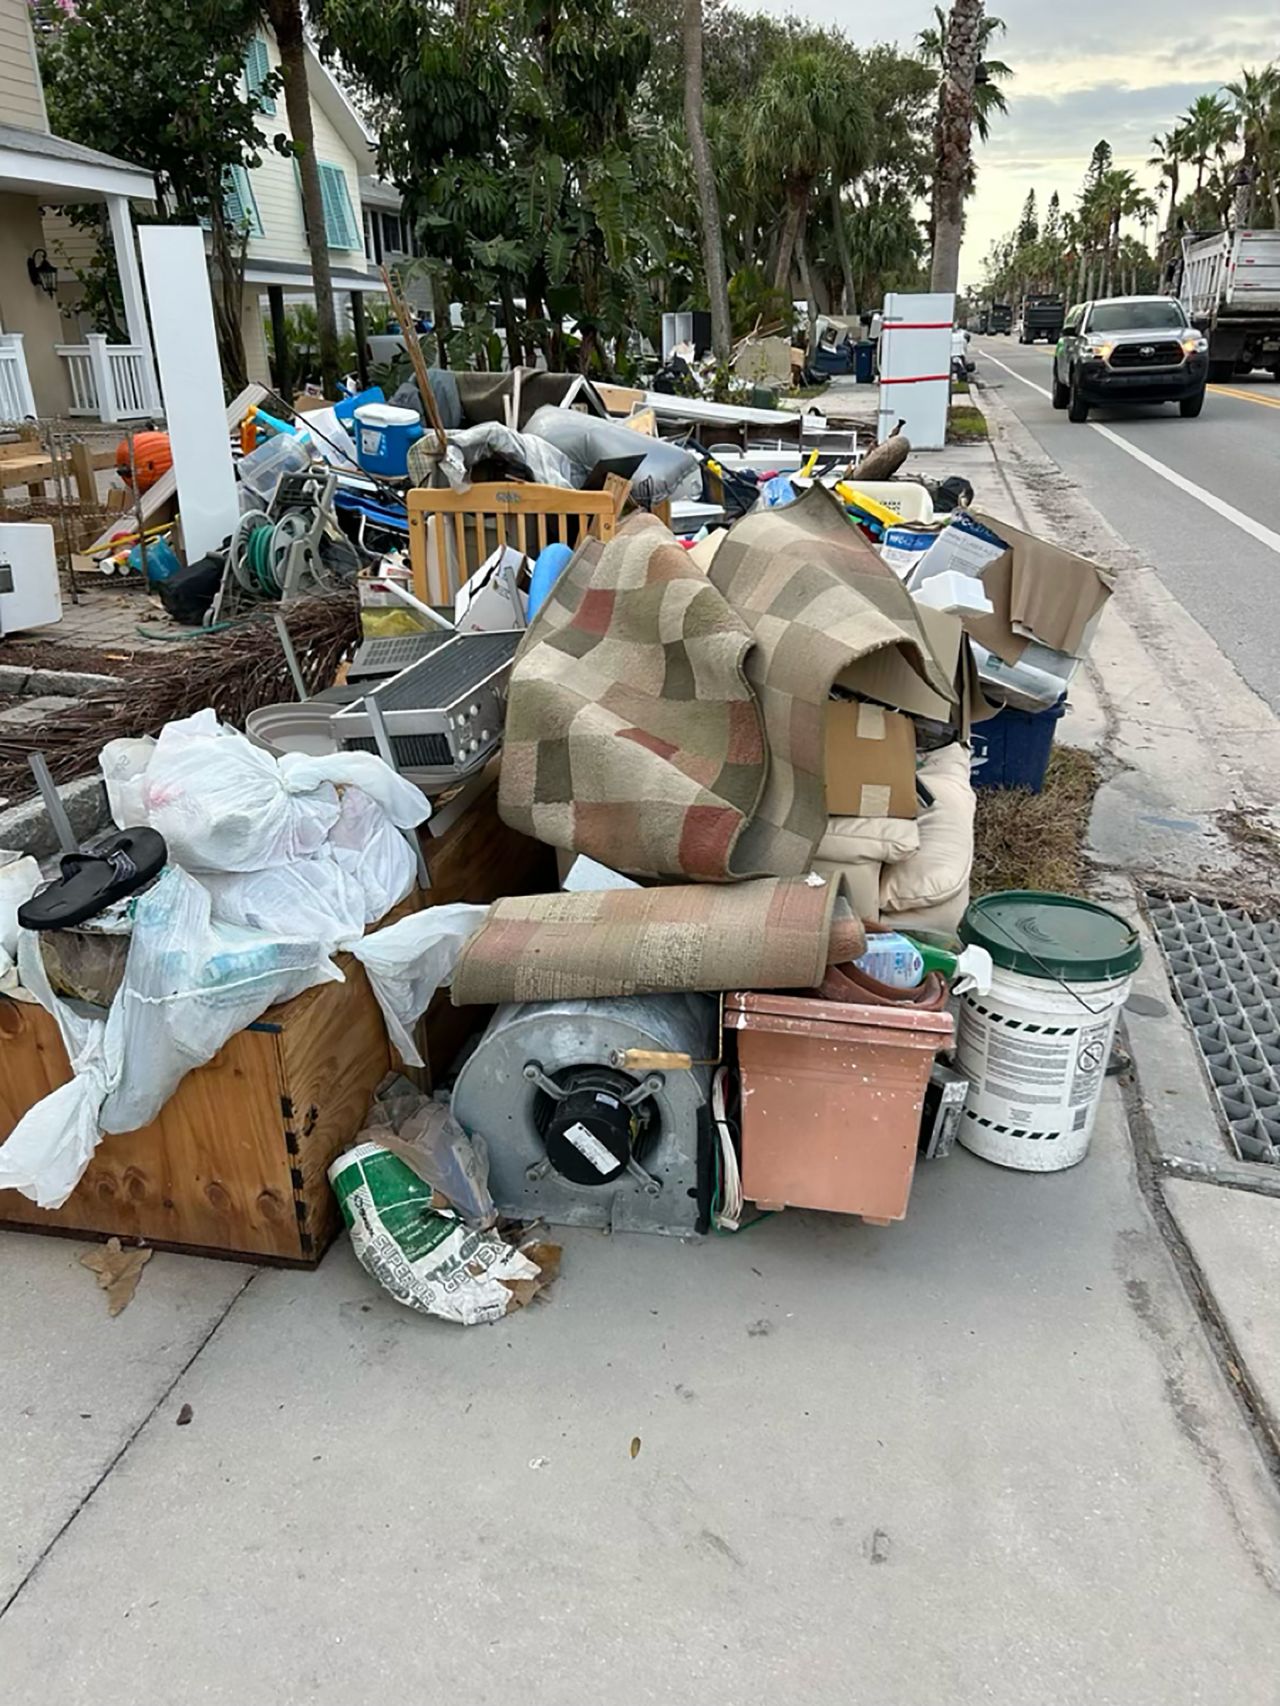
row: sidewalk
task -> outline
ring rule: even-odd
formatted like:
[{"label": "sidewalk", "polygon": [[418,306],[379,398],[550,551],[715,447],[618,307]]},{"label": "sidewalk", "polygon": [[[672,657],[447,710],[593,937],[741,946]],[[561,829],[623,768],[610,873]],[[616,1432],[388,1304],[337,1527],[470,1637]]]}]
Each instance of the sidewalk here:
[{"label": "sidewalk", "polygon": [[[1269,1377],[1276,1265],[1247,1264],[1259,1234],[1236,1220],[1237,1202],[1274,1227],[1280,1203],[1181,1178],[1164,1202],[1130,1139],[1121,1088],[1109,1083],[1088,1161],[1064,1175],[1016,1175],[961,1152],[919,1170],[909,1220],[891,1228],[790,1211],[737,1236],[691,1241],[564,1232],[564,1269],[548,1301],[491,1328],[464,1331],[410,1314],[372,1284],[341,1240],[314,1274],[154,1256],[127,1311],[112,1322],[73,1242],[0,1233],[0,1421],[8,1447],[0,1477],[0,1666],[6,1706],[95,1706],[124,1679],[138,1700],[369,1706],[389,1695],[523,1706],[860,1702],[886,1706],[1209,1706],[1229,1690],[1238,1706],[1275,1706],[1280,1659],[1280,1500],[1258,1432],[1223,1371],[1227,1342],[1194,1302],[1199,1271],[1252,1379]],[[1147,810],[1123,759],[1140,754],[1136,699],[1118,693],[1141,587],[1125,582],[1099,639],[1103,689],[1067,733],[1105,744],[1113,796]],[[965,446],[941,471],[969,471],[991,511],[1036,525],[1038,488],[999,429],[994,450]],[[1141,1112],[1157,1128],[1165,1087],[1140,1059]],[[1180,1029],[1169,1009],[1143,1020],[1157,1054]],[[1225,1148],[1183,1087],[1197,1141]],[[1153,616],[1142,655],[1167,643]],[[1093,526],[1064,507],[1057,526]]]}]

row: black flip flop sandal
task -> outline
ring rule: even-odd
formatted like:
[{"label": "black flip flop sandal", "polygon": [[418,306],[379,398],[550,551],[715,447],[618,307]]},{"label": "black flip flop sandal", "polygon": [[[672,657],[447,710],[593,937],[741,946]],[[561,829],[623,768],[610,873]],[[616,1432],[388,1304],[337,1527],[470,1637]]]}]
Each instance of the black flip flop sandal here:
[{"label": "black flip flop sandal", "polygon": [[65,929],[90,919],[113,902],[137,891],[160,873],[167,860],[167,846],[162,836],[148,828],[137,828],[104,838],[95,851],[66,854],[60,862],[61,875],[20,907],[16,916],[21,927],[37,931]]}]

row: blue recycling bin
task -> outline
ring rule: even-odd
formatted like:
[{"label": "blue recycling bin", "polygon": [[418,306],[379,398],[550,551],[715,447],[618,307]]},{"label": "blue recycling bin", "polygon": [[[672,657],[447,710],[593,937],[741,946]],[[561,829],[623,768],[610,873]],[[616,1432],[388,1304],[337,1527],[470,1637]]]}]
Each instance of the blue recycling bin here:
[{"label": "blue recycling bin", "polygon": [[867,339],[858,341],[854,347],[854,371],[856,384],[870,384],[874,382],[875,345],[873,341]]},{"label": "blue recycling bin", "polygon": [[972,732],[971,778],[974,788],[1023,788],[1037,794],[1042,790],[1057,725],[1068,707],[1065,693],[1055,704],[1039,712],[1030,712],[1005,705],[995,716],[974,725]]}]

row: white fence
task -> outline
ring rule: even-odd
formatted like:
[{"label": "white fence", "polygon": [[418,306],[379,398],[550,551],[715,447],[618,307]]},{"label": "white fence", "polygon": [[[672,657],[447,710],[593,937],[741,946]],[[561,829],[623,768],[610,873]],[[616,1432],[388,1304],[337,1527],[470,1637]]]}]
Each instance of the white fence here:
[{"label": "white fence", "polygon": [[88,334],[83,345],[55,345],[56,352],[67,365],[71,396],[70,414],[113,423],[147,417],[155,411],[148,405],[146,354],[139,345],[109,345],[104,334]]},{"label": "white fence", "polygon": [[13,422],[36,417],[36,409],[23,350],[23,333],[0,333],[0,422]]}]

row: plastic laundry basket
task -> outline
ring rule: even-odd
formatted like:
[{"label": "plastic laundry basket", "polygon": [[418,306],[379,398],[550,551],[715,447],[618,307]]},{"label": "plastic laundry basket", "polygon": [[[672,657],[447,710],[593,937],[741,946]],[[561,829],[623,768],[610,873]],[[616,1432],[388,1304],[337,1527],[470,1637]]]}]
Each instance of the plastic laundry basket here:
[{"label": "plastic laundry basket", "polygon": [[772,994],[730,994],[725,999],[725,1027],[737,1032],[742,1096],[742,1182],[745,1196],[763,1207],[799,1206],[857,1214],[881,1222],[904,1217],[915,1165],[923,1098],[935,1054],[952,1042],[953,1026],[949,1014]]},{"label": "plastic laundry basket", "polygon": [[1088,1150],[1117,1020],[1142,957],[1138,930],[1119,915],[1093,903],[1053,893],[1011,891],[987,896],[971,905],[960,928],[963,941],[987,948],[995,968],[989,995],[965,994],[961,1003],[957,1044],[958,1064],[973,1086],[960,1122],[960,1142],[976,1154],[1004,1166],[1027,1171],[1057,1171],[1078,1163]]}]

